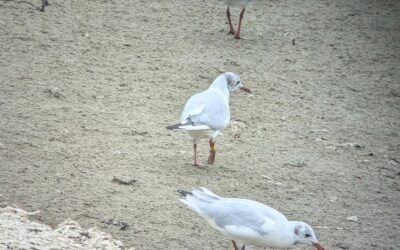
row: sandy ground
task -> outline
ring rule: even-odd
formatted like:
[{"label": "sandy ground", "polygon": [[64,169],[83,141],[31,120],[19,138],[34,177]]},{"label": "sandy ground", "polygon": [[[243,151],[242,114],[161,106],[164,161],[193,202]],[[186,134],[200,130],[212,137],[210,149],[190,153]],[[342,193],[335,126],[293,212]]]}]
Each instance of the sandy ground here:
[{"label": "sandy ground", "polygon": [[[69,218],[86,228],[95,227],[122,241],[125,246],[140,249],[231,249],[230,242],[214,230],[203,220],[179,202],[175,189],[204,186],[221,195],[254,199],[270,205],[286,214],[291,220],[304,220],[313,225],[320,241],[328,249],[400,249],[400,133],[400,1],[344,0],[257,0],[246,9],[241,41],[227,34],[224,4],[213,0],[105,1],[53,1],[43,14],[29,5],[15,1],[0,0],[0,207],[15,204],[27,211],[41,210],[31,218],[54,227]],[[192,166],[192,145],[187,135],[166,130],[164,126],[176,123],[187,96],[206,88],[217,75],[225,71],[238,72],[246,85],[253,90],[253,94],[236,93],[231,96],[231,124],[217,140],[218,152],[215,165],[200,169]],[[200,160],[206,161],[209,146],[205,140],[199,147]],[[233,9],[234,23],[238,18],[240,9]],[[29,1],[38,6],[41,1]],[[129,182],[126,186],[117,180]],[[356,215],[357,221],[348,220]]]}]

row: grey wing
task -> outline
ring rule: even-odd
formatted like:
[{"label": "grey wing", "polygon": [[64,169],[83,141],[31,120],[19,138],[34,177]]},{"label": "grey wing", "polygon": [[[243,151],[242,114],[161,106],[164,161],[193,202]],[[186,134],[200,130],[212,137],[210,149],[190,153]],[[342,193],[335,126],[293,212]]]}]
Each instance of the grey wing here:
[{"label": "grey wing", "polygon": [[223,99],[215,93],[210,91],[205,91],[198,94],[192,96],[187,102],[181,116],[181,123],[185,123],[189,120],[195,125],[206,125],[215,130],[219,130],[224,128],[228,125],[230,117],[229,106],[224,99]]},{"label": "grey wing", "polygon": [[216,202],[207,206],[207,204],[202,208],[203,216],[208,217],[209,220],[212,220],[215,225],[223,229],[233,236],[242,237],[246,235],[247,238],[256,238],[260,235],[267,235],[276,229],[277,223],[274,219],[275,216],[264,209],[265,206],[260,203],[250,201],[250,203],[239,199],[223,199],[219,202]]}]

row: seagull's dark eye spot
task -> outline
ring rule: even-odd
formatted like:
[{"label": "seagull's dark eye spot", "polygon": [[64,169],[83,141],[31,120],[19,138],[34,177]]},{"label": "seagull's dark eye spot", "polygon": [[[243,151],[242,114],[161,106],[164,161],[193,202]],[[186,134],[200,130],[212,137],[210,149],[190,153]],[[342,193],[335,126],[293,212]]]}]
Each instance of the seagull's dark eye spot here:
[{"label": "seagull's dark eye spot", "polygon": [[237,81],[236,84],[239,85],[240,83],[240,81]]},{"label": "seagull's dark eye spot", "polygon": [[311,234],[305,234],[305,237],[308,238],[312,236]]}]

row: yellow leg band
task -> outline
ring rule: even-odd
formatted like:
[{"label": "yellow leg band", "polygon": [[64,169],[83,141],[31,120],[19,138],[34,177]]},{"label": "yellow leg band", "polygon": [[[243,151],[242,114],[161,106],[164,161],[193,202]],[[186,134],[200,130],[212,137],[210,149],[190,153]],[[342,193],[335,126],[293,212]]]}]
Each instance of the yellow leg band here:
[{"label": "yellow leg band", "polygon": [[213,146],[212,146],[210,151],[214,153],[217,151],[216,145],[214,142]]}]

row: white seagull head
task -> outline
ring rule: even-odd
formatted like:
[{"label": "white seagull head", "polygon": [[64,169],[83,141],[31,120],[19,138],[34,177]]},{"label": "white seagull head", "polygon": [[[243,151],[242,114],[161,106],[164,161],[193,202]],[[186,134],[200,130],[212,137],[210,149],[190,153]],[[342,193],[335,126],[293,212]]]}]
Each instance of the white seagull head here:
[{"label": "white seagull head", "polygon": [[231,92],[236,91],[239,89],[246,92],[251,93],[250,89],[247,89],[249,88],[243,86],[243,84],[240,79],[239,75],[236,74],[232,72],[227,72],[223,74],[225,77],[227,83],[228,89]]},{"label": "white seagull head", "polygon": [[311,226],[304,222],[294,221],[290,221],[292,222],[288,222],[293,224],[293,230],[295,241],[294,245],[295,244],[302,244],[311,245],[318,249],[318,250],[322,250],[324,249],[319,243]]},{"label": "white seagull head", "polygon": [[236,91],[239,89],[248,93],[251,93],[250,89],[244,86],[240,79],[239,75],[235,73],[231,72],[226,72],[224,73],[219,75],[213,82],[210,86],[210,88],[215,88],[226,93],[228,96],[230,92]]}]

